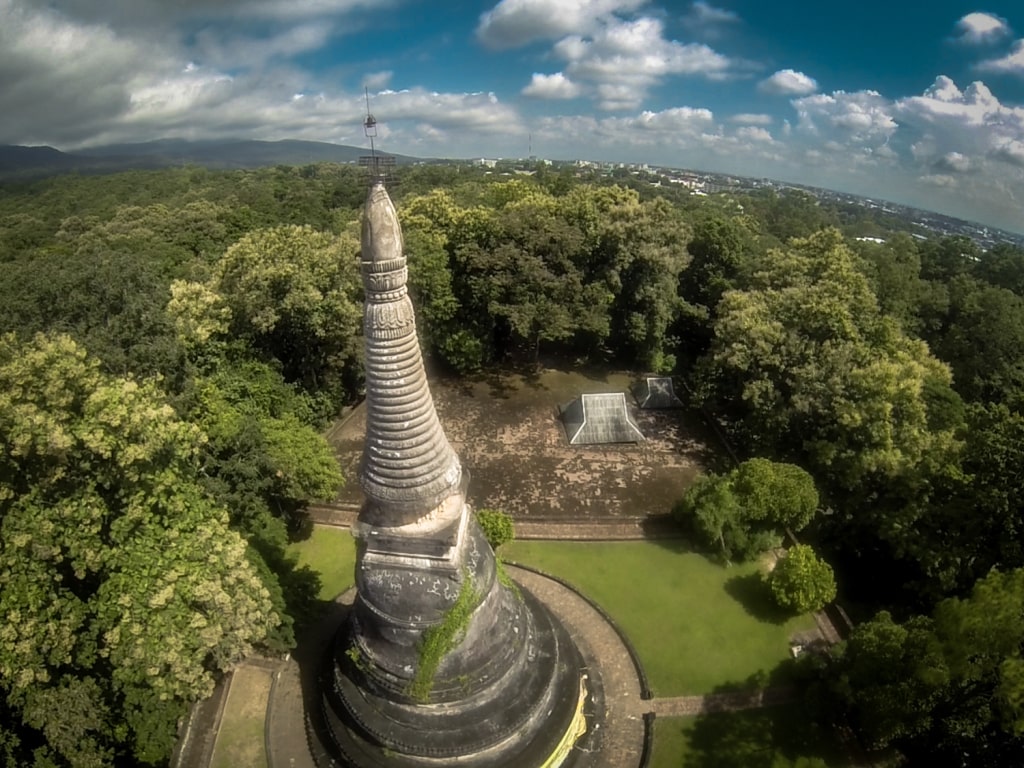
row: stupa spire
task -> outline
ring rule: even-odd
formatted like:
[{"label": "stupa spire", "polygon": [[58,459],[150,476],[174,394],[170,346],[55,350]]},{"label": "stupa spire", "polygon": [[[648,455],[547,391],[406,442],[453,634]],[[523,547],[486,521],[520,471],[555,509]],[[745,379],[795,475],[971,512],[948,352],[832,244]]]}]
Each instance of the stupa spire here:
[{"label": "stupa spire", "polygon": [[360,475],[361,485],[380,522],[392,525],[408,522],[436,507],[459,489],[462,473],[460,462],[440,425],[429,390],[418,339],[413,308],[407,290],[407,268],[402,236],[395,208],[382,182],[378,180],[369,189],[363,218],[361,266],[366,298],[364,320],[367,423],[367,435]]},{"label": "stupa spire", "polygon": [[313,726],[322,748],[317,759],[322,768],[340,764],[363,768],[418,768],[456,764],[468,768],[555,768],[562,764],[585,725],[582,662],[569,634],[533,595],[503,582],[497,561],[467,502],[467,477],[440,424],[428,386],[407,285],[407,269],[398,217],[381,179],[370,185],[363,217],[361,264],[365,293],[366,442],[359,477],[366,499],[353,530],[357,543],[355,600],[329,651],[320,677],[321,707]]}]

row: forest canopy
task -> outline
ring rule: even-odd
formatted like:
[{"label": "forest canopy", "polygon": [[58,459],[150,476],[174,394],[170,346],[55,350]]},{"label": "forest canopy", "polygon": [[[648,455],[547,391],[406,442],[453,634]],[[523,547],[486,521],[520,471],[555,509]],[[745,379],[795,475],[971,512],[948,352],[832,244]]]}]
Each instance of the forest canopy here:
[{"label": "forest canopy", "polygon": [[[394,193],[403,225],[418,323],[429,365],[457,375],[547,361],[674,375],[686,383],[692,402],[719,423],[746,468],[703,481],[690,506],[701,513],[709,546],[747,554],[793,525],[832,568],[841,593],[858,605],[860,626],[819,677],[832,705],[817,711],[855,726],[867,744],[920,756],[976,756],[978,765],[1023,764],[1020,582],[1024,559],[1024,251],[1005,244],[984,252],[964,237],[915,237],[876,210],[821,201],[798,191],[729,192],[700,197],[621,174],[613,178],[537,167],[533,176],[501,176],[465,166],[403,168]],[[178,716],[236,659],[254,648],[283,653],[316,599],[315,577],[288,559],[285,547],[310,501],[331,497],[344,480],[320,432],[327,422],[362,396],[357,222],[365,184],[355,167],[326,164],[229,172],[190,168],[100,176],[67,176],[0,188],[0,761],[12,765],[160,764],[168,758]],[[779,479],[778,493],[763,494],[765,477]],[[985,640],[975,628],[992,625],[998,635]]]}]

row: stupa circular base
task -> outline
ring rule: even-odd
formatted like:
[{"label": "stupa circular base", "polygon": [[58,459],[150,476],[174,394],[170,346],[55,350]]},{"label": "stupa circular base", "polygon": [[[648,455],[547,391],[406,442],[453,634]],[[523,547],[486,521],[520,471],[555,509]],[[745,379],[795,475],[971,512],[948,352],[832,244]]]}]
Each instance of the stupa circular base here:
[{"label": "stupa circular base", "polygon": [[599,675],[587,669],[569,633],[536,597],[524,589],[521,596],[536,625],[538,652],[522,679],[511,680],[503,696],[474,707],[472,702],[457,704],[432,704],[398,707],[392,702],[369,695],[340,673],[334,650],[344,644],[332,641],[322,659],[319,702],[308,714],[312,749],[320,768],[342,765],[354,768],[396,768],[455,765],[476,768],[574,768],[579,745],[595,732],[598,714],[603,711],[603,694]]}]

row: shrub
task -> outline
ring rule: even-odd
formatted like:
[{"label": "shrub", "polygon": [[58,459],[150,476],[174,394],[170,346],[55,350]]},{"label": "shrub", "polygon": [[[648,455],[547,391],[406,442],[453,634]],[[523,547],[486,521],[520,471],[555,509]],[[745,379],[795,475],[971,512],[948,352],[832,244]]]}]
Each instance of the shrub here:
[{"label": "shrub", "polygon": [[805,613],[818,610],[836,597],[836,587],[833,571],[830,565],[819,558],[812,548],[806,545],[794,545],[778,563],[767,578],[770,589],[776,601],[782,608],[799,613]]},{"label": "shrub", "polygon": [[487,540],[495,551],[503,544],[511,541],[515,538],[513,521],[511,517],[503,511],[487,509],[480,509],[476,514],[478,522]]}]

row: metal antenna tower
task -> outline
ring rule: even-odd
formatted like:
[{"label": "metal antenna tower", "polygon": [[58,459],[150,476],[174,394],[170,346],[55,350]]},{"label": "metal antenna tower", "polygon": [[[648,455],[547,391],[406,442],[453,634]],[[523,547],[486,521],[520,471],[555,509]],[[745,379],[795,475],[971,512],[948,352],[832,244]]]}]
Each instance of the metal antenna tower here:
[{"label": "metal antenna tower", "polygon": [[359,161],[359,166],[369,168],[369,181],[371,185],[378,181],[391,182],[391,174],[390,170],[395,164],[394,156],[377,154],[374,141],[377,136],[377,121],[370,111],[368,87],[364,87],[367,112],[366,117],[363,122],[365,136],[369,139],[371,152],[370,156],[360,156]]}]

